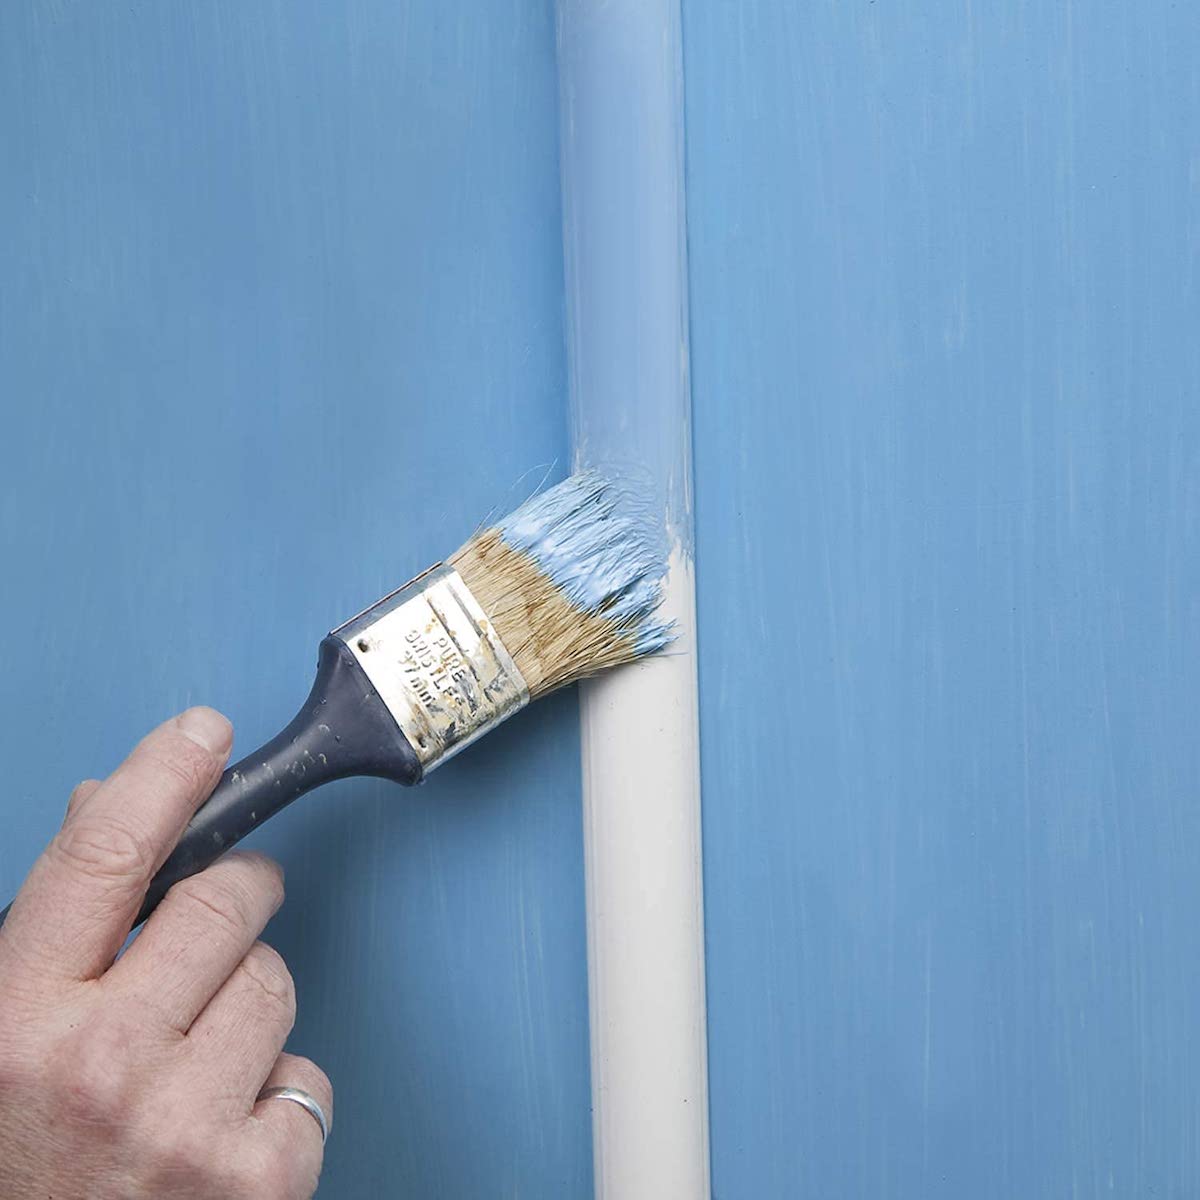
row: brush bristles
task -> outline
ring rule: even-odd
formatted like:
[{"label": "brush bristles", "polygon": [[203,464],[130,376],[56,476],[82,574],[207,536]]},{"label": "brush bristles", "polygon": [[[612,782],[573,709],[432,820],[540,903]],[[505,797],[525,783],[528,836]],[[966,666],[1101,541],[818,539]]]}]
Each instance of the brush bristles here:
[{"label": "brush bristles", "polygon": [[473,538],[449,559],[491,621],[525,679],[532,699],[574,681],[635,660],[664,647],[672,638],[671,626],[655,618],[665,566],[635,521],[618,513],[611,485],[594,471],[573,476],[527,502],[499,523]]}]

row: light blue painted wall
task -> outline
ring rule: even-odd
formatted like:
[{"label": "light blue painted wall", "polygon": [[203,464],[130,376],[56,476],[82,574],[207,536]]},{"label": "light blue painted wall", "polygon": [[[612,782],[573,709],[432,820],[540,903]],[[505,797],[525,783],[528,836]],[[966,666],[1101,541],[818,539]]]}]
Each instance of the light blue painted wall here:
[{"label": "light blue painted wall", "polygon": [[[713,1167],[716,1198],[1193,1197],[1200,1189],[1200,814],[1200,606],[1200,438],[1197,264],[1200,20],[1190,6],[740,4],[684,2],[706,826]],[[0,6],[0,616],[9,630],[0,748],[6,762],[0,878],[6,896],[53,827],[72,782],[107,767],[148,724],[194,700],[230,711],[245,747],[291,715],[324,629],[460,540],[528,465],[566,458],[553,28],[549,4],[93,4],[19,0]],[[358,781],[302,803],[260,841],[288,864],[291,901],[270,932],[296,969],[302,1003],[294,1047],[329,1066],[340,1094],[324,1196],[578,1197],[591,1190],[575,703],[567,696],[533,709],[412,795]],[[456,478],[443,453],[447,413],[486,436],[489,451]]]},{"label": "light blue painted wall", "polygon": [[1200,10],[1189,4],[943,4],[684,0],[690,240],[714,1189],[717,1200],[1047,1200],[1200,1196],[1200,216]]},{"label": "light blue painted wall", "polygon": [[[0,617],[7,631],[0,757],[8,765],[1,796],[0,885],[5,900],[54,828],[73,782],[109,768],[147,726],[192,702],[212,702],[234,718],[242,750],[274,732],[305,695],[322,633],[463,540],[493,505],[503,512],[533,484],[513,484],[530,465],[567,462],[556,88],[552,6],[511,2],[93,3],[7,0],[0,9]],[[295,968],[301,1004],[293,1047],[327,1066],[339,1095],[323,1197],[570,1198],[590,1194],[591,1169],[582,865],[575,699],[567,695],[535,707],[411,794],[376,781],[347,782],[300,803],[258,840],[288,867],[289,904],[267,933]]]}]

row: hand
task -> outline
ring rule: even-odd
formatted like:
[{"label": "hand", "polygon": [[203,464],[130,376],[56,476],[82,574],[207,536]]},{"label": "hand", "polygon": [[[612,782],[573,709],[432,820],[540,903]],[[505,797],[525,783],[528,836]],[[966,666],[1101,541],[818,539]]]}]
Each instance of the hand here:
[{"label": "hand", "polygon": [[155,871],[164,860],[193,812],[214,788],[231,747],[232,731],[226,719],[210,709],[196,707],[150,733],[107,781],[88,781],[74,790],[62,828],[32,870],[0,932],[0,1197],[69,1200],[308,1198],[315,1191],[324,1152],[318,1123],[299,1105],[279,1100],[255,1101],[265,1086],[288,1085],[310,1093],[331,1119],[331,1084],[314,1064],[281,1052],[295,1017],[294,984],[280,955],[256,939],[283,900],[282,871],[262,855],[235,853],[172,889],[124,954],[117,958]]}]

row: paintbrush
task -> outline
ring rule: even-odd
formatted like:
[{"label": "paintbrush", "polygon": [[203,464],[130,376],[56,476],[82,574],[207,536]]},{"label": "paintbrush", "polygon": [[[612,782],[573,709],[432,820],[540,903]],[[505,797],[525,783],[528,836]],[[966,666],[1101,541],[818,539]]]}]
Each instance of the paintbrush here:
[{"label": "paintbrush", "polygon": [[600,474],[590,471],[574,475],[528,500],[508,516],[474,536],[458,551],[332,631],[320,644],[315,683],[299,713],[276,737],[226,770],[152,882],[136,923],[144,921],[174,883],[198,872],[300,796],[329,781],[356,775],[381,777],[410,786],[530,702],[579,679],[651,654],[671,641],[671,627],[656,616],[664,564],[637,521],[620,512],[614,487]]}]

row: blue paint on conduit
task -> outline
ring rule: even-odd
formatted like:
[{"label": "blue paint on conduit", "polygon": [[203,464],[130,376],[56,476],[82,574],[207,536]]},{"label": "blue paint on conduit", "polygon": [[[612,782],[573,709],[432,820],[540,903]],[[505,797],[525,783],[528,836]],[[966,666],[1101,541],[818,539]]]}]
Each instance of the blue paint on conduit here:
[{"label": "blue paint on conduit", "polygon": [[677,57],[679,12],[677,3],[613,0],[598,7],[593,0],[559,0],[558,15],[561,139],[568,358],[574,460],[628,481],[648,524],[665,523],[665,540],[691,556],[692,520],[686,273],[685,201],[683,192],[680,70]]}]

